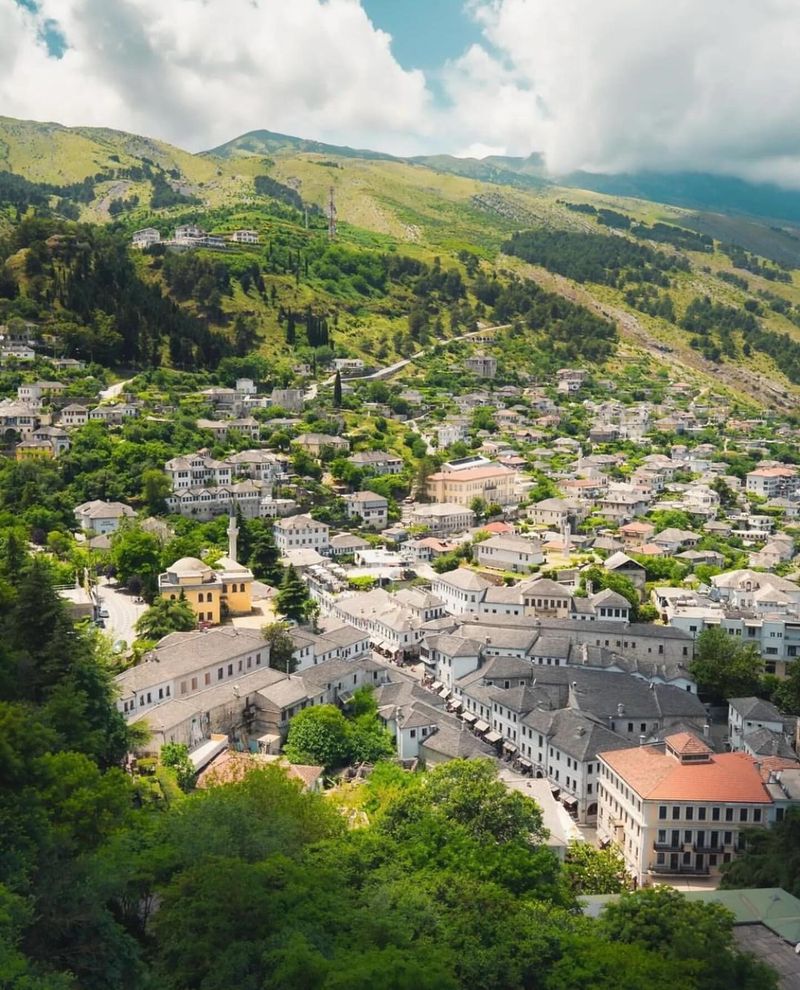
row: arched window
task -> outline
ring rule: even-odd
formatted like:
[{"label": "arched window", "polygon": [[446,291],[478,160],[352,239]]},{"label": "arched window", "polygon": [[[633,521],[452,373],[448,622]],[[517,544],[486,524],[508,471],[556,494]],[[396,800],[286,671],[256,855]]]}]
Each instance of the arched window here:
[{"label": "arched window", "polygon": [[210,591],[207,595],[207,601],[210,602],[213,600],[213,595]]},{"label": "arched window", "polygon": [[244,592],[245,588],[245,587],[244,583],[241,583],[239,588],[240,592]]},{"label": "arched window", "polygon": [[202,592],[198,594],[198,602],[201,603],[204,601],[204,595]]},{"label": "arched window", "polygon": [[227,593],[228,590],[227,585],[226,583],[223,583],[222,590],[223,593]]},{"label": "arched window", "polygon": [[176,596],[175,594],[171,594],[170,596],[170,600],[176,600]]}]

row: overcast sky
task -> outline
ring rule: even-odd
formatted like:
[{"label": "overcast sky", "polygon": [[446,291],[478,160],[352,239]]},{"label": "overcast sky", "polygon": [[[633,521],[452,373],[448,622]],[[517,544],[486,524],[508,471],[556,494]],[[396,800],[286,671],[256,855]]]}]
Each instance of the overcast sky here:
[{"label": "overcast sky", "polygon": [[167,140],[200,151],[257,128],[398,153],[523,154],[541,150],[555,175],[581,168],[597,171],[692,169],[718,172],[800,188],[800,0],[0,0],[0,114],[66,123],[110,126]]}]

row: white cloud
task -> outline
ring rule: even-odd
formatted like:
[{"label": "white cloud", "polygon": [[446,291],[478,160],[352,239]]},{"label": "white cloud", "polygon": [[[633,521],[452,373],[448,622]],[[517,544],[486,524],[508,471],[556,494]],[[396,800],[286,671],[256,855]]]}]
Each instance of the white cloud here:
[{"label": "white cloud", "polygon": [[800,74],[797,70],[797,53],[800,48],[800,5],[794,0],[555,0],[473,0],[468,6],[485,33],[488,51],[462,59],[452,67],[448,91],[462,113],[481,79],[506,96],[488,125],[493,145],[502,142],[510,153],[525,153],[534,148],[526,138],[534,134],[552,172],[561,173],[580,168],[614,172],[641,168],[707,170],[800,185]]},{"label": "white cloud", "polygon": [[[249,129],[266,128],[315,138],[372,144],[403,153],[418,151],[431,122],[425,78],[420,72],[404,70],[392,56],[389,36],[373,26],[357,0],[81,0],[40,0],[38,16],[6,0],[0,3],[0,110],[9,115],[116,127],[165,138],[195,150],[217,144]],[[69,47],[62,60],[49,59],[38,33],[47,17],[59,23]]]},{"label": "white cloud", "polygon": [[[193,150],[210,147],[251,129],[264,128],[403,154],[429,152],[543,154],[555,174],[582,168],[597,171],[696,169],[800,186],[800,73],[796,68],[800,39],[800,1],[789,0],[463,0],[485,37],[436,73],[447,106],[437,105],[423,73],[404,69],[392,55],[390,37],[371,23],[358,0],[40,0],[37,15],[9,0],[0,0],[0,113],[68,123],[112,126],[170,140]],[[59,24],[69,46],[60,61],[49,57],[40,33],[47,18]]]}]

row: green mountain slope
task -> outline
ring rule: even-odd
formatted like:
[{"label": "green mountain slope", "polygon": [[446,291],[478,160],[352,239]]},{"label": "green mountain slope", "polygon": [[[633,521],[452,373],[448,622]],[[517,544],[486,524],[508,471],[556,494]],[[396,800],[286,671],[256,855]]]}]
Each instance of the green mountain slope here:
[{"label": "green mountain slope", "polygon": [[[260,131],[245,135],[211,152],[195,155],[148,138],[105,129],[73,128],[0,118],[0,232],[15,229],[16,217],[30,208],[94,223],[113,221],[122,235],[144,225],[156,225],[166,237],[175,223],[192,221],[223,235],[241,226],[258,230],[263,246],[208,256],[208,269],[171,284],[163,259],[144,255],[137,264],[145,280],[158,284],[185,312],[231,338],[237,319],[249,321],[268,355],[290,359],[294,345],[287,341],[287,312],[310,312],[334,326],[337,346],[374,362],[399,358],[415,345],[409,322],[423,317],[424,333],[450,334],[446,300],[416,295],[415,283],[373,277],[394,254],[430,266],[436,262],[470,276],[463,300],[473,318],[494,318],[495,301],[482,302],[473,279],[522,276],[617,323],[623,351],[645,351],[656,363],[683,368],[700,383],[715,381],[769,404],[791,405],[800,394],[800,366],[794,350],[800,341],[800,240],[790,227],[731,214],[712,214],[636,198],[556,185],[543,176],[541,159],[494,157],[478,161],[445,156],[408,160]],[[513,258],[508,251],[517,230],[563,232],[567,246],[541,243]],[[331,255],[325,244],[325,210],[333,187],[339,226],[339,255]],[[29,291],[25,250],[5,264],[24,294]],[[205,276],[220,282],[224,290],[215,298]],[[749,321],[737,322],[728,311],[749,312]],[[610,257],[619,257],[613,270],[603,266]],[[640,271],[641,251],[651,260]]]}]

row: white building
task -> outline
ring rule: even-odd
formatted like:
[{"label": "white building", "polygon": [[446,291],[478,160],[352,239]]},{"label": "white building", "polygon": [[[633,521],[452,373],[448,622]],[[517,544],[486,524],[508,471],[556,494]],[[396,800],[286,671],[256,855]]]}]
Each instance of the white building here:
[{"label": "white building", "polygon": [[474,553],[478,564],[495,569],[511,571],[519,573],[529,573],[532,567],[540,565],[546,561],[539,541],[512,536],[494,536],[475,545]]},{"label": "white building", "polygon": [[308,548],[320,551],[328,550],[329,544],[329,527],[324,523],[320,522],[305,514],[283,518],[274,524],[273,529],[277,548],[282,555],[290,550],[300,548]]},{"label": "white building", "polygon": [[386,528],[388,521],[388,500],[384,497],[369,491],[360,491],[345,497],[346,509],[348,518],[360,520],[365,527],[378,530]]},{"label": "white building", "polygon": [[468,568],[457,568],[457,569],[440,574],[433,579],[431,587],[432,593],[442,601],[447,611],[452,615],[458,615],[469,612],[477,613],[485,591],[490,587],[490,582]]},{"label": "white building", "polygon": [[132,236],[132,247],[139,249],[144,249],[161,242],[161,234],[156,228],[148,227],[134,232]]},{"label": "white building", "polygon": [[117,531],[122,521],[134,517],[135,513],[131,507],[119,502],[107,502],[100,500],[93,500],[82,504],[75,508],[74,513],[78,525],[81,529],[94,535],[106,535]]},{"label": "white building", "polygon": [[409,515],[409,521],[412,525],[425,526],[435,535],[443,535],[451,533],[463,532],[473,528],[475,524],[475,515],[474,511],[462,505],[453,503],[434,503],[416,505]]},{"label": "white building", "polygon": [[682,877],[719,876],[722,865],[731,861],[742,848],[740,831],[767,826],[774,814],[775,797],[760,773],[760,762],[743,753],[714,754],[702,740],[687,731],[667,736],[662,745],[647,745],[601,753],[597,827],[599,840],[615,844],[623,856],[627,870],[642,885]]},{"label": "white building", "polygon": [[255,230],[237,230],[232,233],[231,237],[231,241],[235,243],[246,244],[260,244],[260,236]]}]

